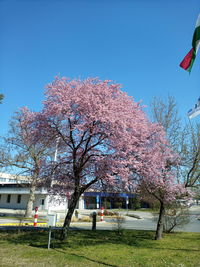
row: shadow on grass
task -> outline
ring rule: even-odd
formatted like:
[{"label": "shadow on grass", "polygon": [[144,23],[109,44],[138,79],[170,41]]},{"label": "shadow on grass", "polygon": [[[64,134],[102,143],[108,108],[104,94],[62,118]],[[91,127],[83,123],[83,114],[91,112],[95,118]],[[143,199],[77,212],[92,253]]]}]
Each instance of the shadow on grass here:
[{"label": "shadow on grass", "polygon": [[[119,244],[131,246],[137,248],[142,248],[160,250],[184,251],[193,252],[199,252],[199,249],[192,249],[188,248],[183,245],[179,248],[174,247],[170,246],[165,248],[159,245],[159,241],[155,241],[154,238],[155,233],[152,231],[128,230],[122,231],[122,235],[118,235],[116,231],[112,231],[108,230],[100,231],[101,230],[95,231],[82,230],[76,231],[69,231],[69,236],[67,240],[62,242],[59,240],[60,234],[60,230],[53,230],[52,233],[51,247],[55,249],[75,248],[74,249],[86,246],[97,246],[105,244],[115,245],[119,245]],[[15,232],[7,232],[2,235],[0,231],[0,237],[1,243],[5,241],[13,244],[28,245],[34,247],[47,248],[48,240],[48,231],[44,230],[39,230],[37,231],[29,231],[17,233]],[[180,239],[187,239],[187,233],[185,234],[180,234]],[[171,236],[176,238],[178,234],[170,234]],[[193,240],[197,240],[197,236],[195,234]],[[188,235],[188,239],[190,238],[192,241],[192,237]],[[79,257],[85,257],[84,255]]]},{"label": "shadow on grass", "polygon": [[[92,259],[84,255],[81,255],[73,253],[67,253],[70,254],[72,256],[74,256],[78,258],[84,259],[95,263],[101,264],[105,266],[115,267],[119,267],[117,265],[113,265],[108,263],[106,263],[102,261]],[[66,252],[61,250],[55,249],[56,252],[57,250],[57,252],[65,254]]]},{"label": "shadow on grass", "polygon": [[107,266],[113,267],[117,267],[119,266],[110,264],[100,261],[95,260],[90,258],[83,255],[80,255],[72,253],[71,255],[79,257],[87,260],[95,263],[101,264]]},{"label": "shadow on grass", "polygon": [[[69,236],[67,240],[63,242],[59,241],[60,233],[59,229],[52,231],[52,239],[51,243],[54,248],[60,248],[69,247],[74,248],[88,246],[96,246],[104,244],[120,244],[132,246],[139,247],[143,246],[154,239],[154,233],[150,231],[123,231],[123,235],[118,235],[116,231],[104,230],[106,231],[93,231],[83,230],[73,231],[69,231]],[[19,233],[13,231],[2,234],[0,233],[0,238],[2,241],[5,240],[9,243],[24,245],[24,244],[36,247],[46,248],[48,243],[48,231],[42,230],[36,231],[28,231],[24,232],[22,231]]]}]

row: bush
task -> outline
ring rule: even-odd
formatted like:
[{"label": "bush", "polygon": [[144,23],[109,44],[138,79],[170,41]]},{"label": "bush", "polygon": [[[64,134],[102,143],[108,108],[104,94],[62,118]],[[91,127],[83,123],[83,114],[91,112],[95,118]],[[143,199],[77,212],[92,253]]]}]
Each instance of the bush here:
[{"label": "bush", "polygon": [[93,220],[89,217],[91,216],[82,216],[79,218],[78,218],[75,216],[73,216],[71,222],[90,222]]},{"label": "bush", "polygon": [[[165,233],[169,233],[177,227],[181,227],[186,224],[189,223],[189,214],[188,207],[180,205],[181,204],[175,203],[173,203],[167,207],[165,211],[164,221],[163,230]],[[156,212],[153,212],[154,216],[154,221],[157,221],[158,219],[158,211],[154,211]]]},{"label": "bush", "polygon": [[118,235],[122,235],[123,233],[123,224],[125,221],[125,217],[120,214],[120,212],[117,212],[116,217],[115,215],[114,221],[116,224],[116,228]]},{"label": "bush", "polygon": [[135,209],[136,210],[141,208],[141,201],[138,197],[134,197],[136,198],[133,198],[132,203],[131,203],[133,207],[133,209]]},{"label": "bush", "polygon": [[[104,212],[104,216],[117,216],[118,214],[118,212],[109,211],[105,209]],[[101,216],[101,211],[100,211],[96,214],[99,216]]]},{"label": "bush", "polygon": [[176,206],[170,209],[167,209],[165,214],[164,221],[164,232],[169,233],[176,227],[179,227],[184,225],[188,223],[189,223],[189,215],[188,208],[184,206],[178,206],[174,205]]},{"label": "bush", "polygon": [[90,222],[93,220],[88,216],[83,216],[77,220],[80,222]]}]

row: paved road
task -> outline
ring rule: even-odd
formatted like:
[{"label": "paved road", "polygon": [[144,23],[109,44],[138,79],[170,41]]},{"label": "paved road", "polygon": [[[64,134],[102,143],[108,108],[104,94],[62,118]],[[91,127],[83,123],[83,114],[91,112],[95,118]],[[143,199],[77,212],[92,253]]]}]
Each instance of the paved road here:
[{"label": "paved road", "polygon": [[[129,211],[129,214],[134,214],[141,217],[141,219],[131,218],[133,217],[126,216],[126,211],[122,212],[122,213],[125,217],[125,221],[123,224],[123,228],[126,229],[150,230],[156,230],[156,222],[153,215],[149,212],[133,211]],[[174,229],[177,231],[196,232],[200,232],[200,220],[197,219],[200,218],[200,206],[194,206],[189,209],[190,216],[190,220],[189,224],[188,224],[183,227]],[[105,218],[105,222],[98,222],[97,225],[97,229],[108,230],[116,229],[117,228],[116,221],[115,221],[111,218]],[[80,229],[91,229],[91,223],[72,223],[71,226]],[[0,217],[0,224],[7,223],[19,222],[19,220]],[[83,213],[85,214],[89,214],[93,211],[85,211],[84,209]],[[32,223],[32,220],[29,221]]]},{"label": "paved road", "polygon": [[[123,228],[128,229],[149,230],[156,230],[156,224],[157,222],[153,215],[149,212],[139,211],[129,211],[128,214],[133,214],[138,216],[142,218],[140,219],[133,218],[131,217],[125,216],[125,223],[123,223]],[[189,210],[190,218],[190,222],[186,225],[180,228],[175,228],[175,231],[196,232],[200,232],[200,220],[197,219],[200,218],[200,206],[192,206]],[[113,219],[107,218],[105,218],[106,223],[98,223],[97,225],[97,229],[112,229],[116,228],[116,223],[114,223]],[[122,215],[126,215],[127,213],[128,212],[124,211],[123,210]],[[88,226],[84,226],[84,228],[89,228],[89,224]]]},{"label": "paved road", "polygon": [[[138,216],[142,218],[140,219],[133,218],[131,217],[125,216],[125,221],[123,224],[123,228],[126,229],[150,230],[156,230],[156,220],[155,220],[153,215],[149,212],[139,211],[129,211],[128,214],[133,214]],[[175,231],[196,232],[200,232],[200,220],[197,219],[200,218],[200,206],[192,206],[189,210],[190,216],[190,220],[189,224],[188,224],[183,227],[179,228],[175,228]],[[105,218],[105,222],[101,223],[101,222],[97,223],[97,229],[116,229],[116,224],[113,219],[109,218]],[[83,228],[84,229],[91,229],[91,223],[83,224],[79,225],[77,224],[73,224],[74,226]],[[124,211],[123,210],[122,215],[126,215],[128,211]],[[84,214],[93,212],[91,211],[84,211]]]}]

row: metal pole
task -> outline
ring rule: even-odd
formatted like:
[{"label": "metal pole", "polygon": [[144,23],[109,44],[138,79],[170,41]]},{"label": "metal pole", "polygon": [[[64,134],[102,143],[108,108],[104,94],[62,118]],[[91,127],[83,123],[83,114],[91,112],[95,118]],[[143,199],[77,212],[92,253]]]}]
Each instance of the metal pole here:
[{"label": "metal pole", "polygon": [[[56,144],[54,156],[54,164],[57,162],[58,148],[59,143],[60,139],[60,138],[59,136],[56,140]],[[52,189],[54,175],[54,171],[53,173],[51,181],[50,186]],[[48,215],[50,212],[50,201],[48,201]]]},{"label": "metal pole", "polygon": [[126,196],[126,210],[128,211],[129,198],[130,197]]},{"label": "metal pole", "polygon": [[50,249],[51,239],[51,226],[49,226],[49,232],[48,245],[48,249]]}]

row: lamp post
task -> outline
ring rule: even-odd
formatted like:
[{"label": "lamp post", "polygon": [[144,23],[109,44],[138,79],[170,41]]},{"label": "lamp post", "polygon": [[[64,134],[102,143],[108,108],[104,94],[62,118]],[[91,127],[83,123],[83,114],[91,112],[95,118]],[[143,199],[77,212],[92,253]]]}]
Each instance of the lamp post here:
[{"label": "lamp post", "polygon": [[[57,162],[58,148],[59,143],[60,139],[60,138],[59,136],[56,140],[56,144],[54,156],[54,164]],[[52,188],[54,175],[54,171],[53,170],[52,178],[50,184],[50,188]],[[48,215],[50,212],[50,201],[48,201]]]}]

